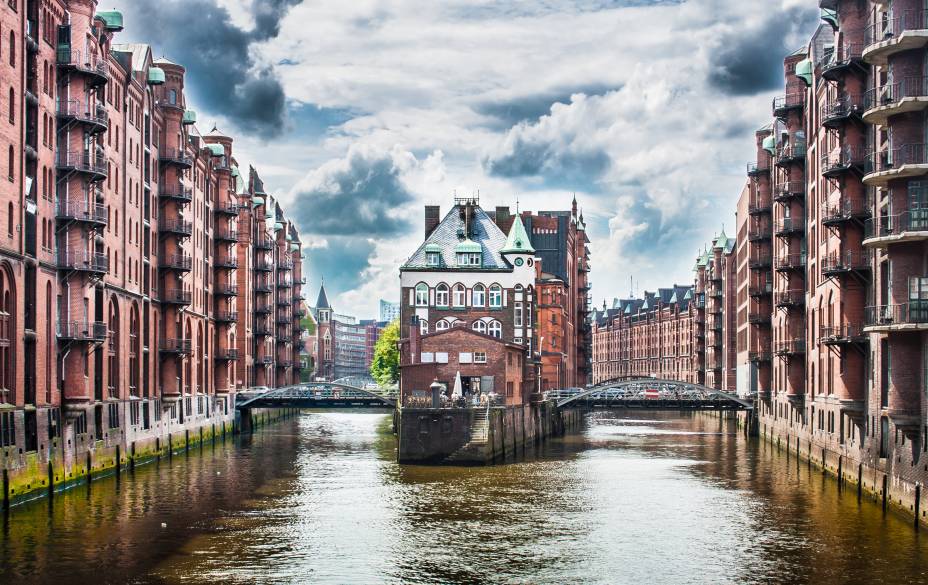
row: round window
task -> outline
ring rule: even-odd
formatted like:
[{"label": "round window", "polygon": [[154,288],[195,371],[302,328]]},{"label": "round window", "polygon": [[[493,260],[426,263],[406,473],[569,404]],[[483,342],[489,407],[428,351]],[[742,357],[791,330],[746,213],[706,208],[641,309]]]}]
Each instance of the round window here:
[{"label": "round window", "polygon": [[530,267],[533,266],[533,261],[532,259],[528,259],[527,261],[527,265]]},{"label": "round window", "polygon": [[516,266],[522,266],[524,262],[525,261],[521,258],[517,258],[514,262]]}]

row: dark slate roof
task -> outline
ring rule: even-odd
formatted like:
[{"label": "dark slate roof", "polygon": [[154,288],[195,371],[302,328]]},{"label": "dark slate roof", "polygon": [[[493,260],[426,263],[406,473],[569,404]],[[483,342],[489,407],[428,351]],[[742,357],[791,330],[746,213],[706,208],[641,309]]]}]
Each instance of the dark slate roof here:
[{"label": "dark slate roof", "polygon": [[[464,230],[464,222],[459,213],[461,206],[455,205],[400,269],[428,268],[425,247],[430,244],[437,245],[441,250],[441,267],[457,268],[455,247],[464,240],[457,235]],[[478,206],[474,208],[470,239],[481,246],[483,269],[510,269],[509,265],[500,254],[500,250],[505,246],[507,237],[483,209]],[[468,266],[467,270],[471,271],[477,268]]]},{"label": "dark slate roof", "polygon": [[316,303],[315,308],[319,309],[322,308],[331,308],[328,301],[325,289],[323,283],[320,287],[319,294]]}]

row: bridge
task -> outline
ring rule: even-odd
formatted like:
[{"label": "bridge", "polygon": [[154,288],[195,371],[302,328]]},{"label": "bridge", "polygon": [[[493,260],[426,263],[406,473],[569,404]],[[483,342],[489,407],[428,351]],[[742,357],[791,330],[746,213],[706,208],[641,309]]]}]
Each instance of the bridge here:
[{"label": "bridge", "polygon": [[753,410],[754,406],[752,402],[732,394],[698,384],[678,381],[648,378],[604,382],[588,389],[572,389],[551,391],[545,396],[550,400],[554,400],[559,408],[572,405],[603,408],[619,408],[661,410]]},{"label": "bridge", "polygon": [[238,395],[236,406],[239,411],[257,408],[395,408],[397,400],[397,389],[382,388],[370,378],[360,377],[347,377],[329,382],[313,382],[255,392],[243,392]]}]

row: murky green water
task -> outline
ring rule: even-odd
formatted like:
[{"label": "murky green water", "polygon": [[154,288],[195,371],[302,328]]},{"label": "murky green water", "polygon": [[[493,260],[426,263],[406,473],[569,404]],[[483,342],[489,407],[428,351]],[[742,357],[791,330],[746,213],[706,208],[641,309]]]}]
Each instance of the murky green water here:
[{"label": "murky green water", "polygon": [[463,583],[486,582],[535,583],[928,583],[928,542],[904,519],[883,513],[878,504],[857,501],[856,491],[839,492],[834,481],[759,442],[747,442],[730,423],[701,417],[603,412],[591,415],[580,434],[549,442],[542,451],[518,463],[484,468],[398,467],[387,415],[380,413],[310,413],[262,431],[243,444],[220,444],[147,466],[119,480],[108,478],[54,497],[15,508],[0,525],[0,583]]}]

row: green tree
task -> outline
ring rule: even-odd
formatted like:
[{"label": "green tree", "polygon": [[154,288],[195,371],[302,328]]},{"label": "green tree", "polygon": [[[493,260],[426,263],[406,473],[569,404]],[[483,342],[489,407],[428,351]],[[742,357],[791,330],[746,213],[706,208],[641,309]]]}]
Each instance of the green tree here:
[{"label": "green tree", "polygon": [[371,369],[371,376],[382,386],[387,386],[397,383],[399,379],[399,351],[398,347],[399,337],[399,321],[393,321],[384,328],[375,346]]}]

